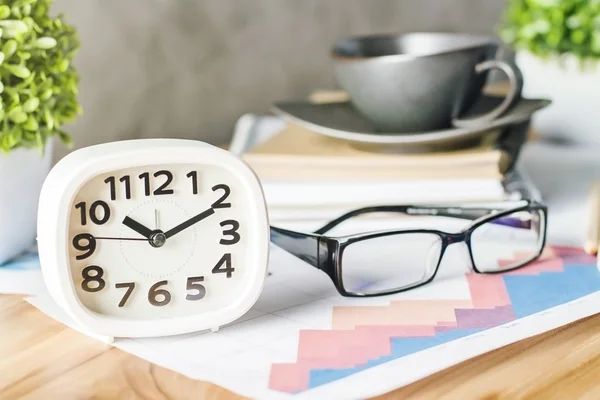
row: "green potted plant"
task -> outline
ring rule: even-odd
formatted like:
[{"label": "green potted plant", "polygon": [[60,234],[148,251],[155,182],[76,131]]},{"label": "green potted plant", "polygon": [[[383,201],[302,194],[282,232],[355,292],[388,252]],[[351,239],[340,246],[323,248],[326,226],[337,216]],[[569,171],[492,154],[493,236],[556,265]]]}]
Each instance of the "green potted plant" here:
[{"label": "green potted plant", "polygon": [[503,41],[516,51],[516,62],[524,76],[523,95],[527,97],[547,97],[552,99],[553,105],[535,115],[532,124],[541,136],[556,137],[586,144],[600,144],[600,120],[598,113],[600,106],[600,0],[508,0],[500,31]]},{"label": "green potted plant", "polygon": [[51,166],[53,143],[58,141],[70,146],[71,138],[62,128],[65,123],[73,121],[81,111],[77,98],[78,75],[72,63],[79,46],[79,41],[75,29],[66,23],[62,15],[52,17],[50,13],[51,0],[0,0],[0,222],[0,264],[5,262],[35,243],[38,199],[42,184]]}]

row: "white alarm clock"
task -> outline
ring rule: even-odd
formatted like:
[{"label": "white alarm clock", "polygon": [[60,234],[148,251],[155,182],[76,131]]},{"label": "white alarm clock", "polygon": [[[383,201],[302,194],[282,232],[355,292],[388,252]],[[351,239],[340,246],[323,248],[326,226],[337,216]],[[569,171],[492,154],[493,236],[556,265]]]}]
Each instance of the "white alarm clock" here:
[{"label": "white alarm clock", "polygon": [[163,336],[218,328],[239,318],[254,304],[260,295],[267,272],[269,248],[269,222],[263,192],[258,178],[244,162],[229,152],[203,142],[173,139],[144,139],[108,143],[76,150],[59,161],[46,178],[39,200],[37,241],[42,272],[50,295],[81,329],[104,338]]}]

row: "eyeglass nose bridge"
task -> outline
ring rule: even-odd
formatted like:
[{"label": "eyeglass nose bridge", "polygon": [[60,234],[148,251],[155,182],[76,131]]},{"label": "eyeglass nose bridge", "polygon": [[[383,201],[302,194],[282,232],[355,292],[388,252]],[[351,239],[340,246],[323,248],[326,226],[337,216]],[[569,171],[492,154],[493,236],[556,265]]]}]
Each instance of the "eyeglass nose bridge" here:
[{"label": "eyeglass nose bridge", "polygon": [[467,230],[462,232],[454,233],[449,233],[445,235],[445,245],[447,246],[458,243],[467,242],[468,238],[468,234]]},{"label": "eyeglass nose bridge", "polygon": [[464,232],[452,233],[446,233],[444,240],[445,240],[444,247],[444,253],[447,248],[452,245],[461,243],[463,244],[461,254],[464,262],[469,268],[473,268],[473,262],[471,254],[470,245],[470,231],[462,231]]}]

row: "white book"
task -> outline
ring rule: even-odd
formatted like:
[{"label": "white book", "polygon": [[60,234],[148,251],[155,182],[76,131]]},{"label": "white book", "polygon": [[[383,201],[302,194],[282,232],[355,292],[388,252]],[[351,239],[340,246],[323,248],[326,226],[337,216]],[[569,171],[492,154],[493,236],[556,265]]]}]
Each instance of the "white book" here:
[{"label": "white book", "polygon": [[268,207],[311,207],[320,206],[325,207],[370,204],[397,204],[418,202],[423,203],[448,203],[470,201],[491,201],[503,199],[505,192],[502,183],[497,179],[459,179],[453,180],[443,179],[437,180],[430,179],[426,180],[376,181],[371,182],[367,181],[357,182],[352,181],[338,182],[263,182],[263,188]]},{"label": "white book", "polygon": [[[453,203],[467,201],[493,201],[502,199],[506,192],[499,178],[491,177],[445,179],[430,178],[426,179],[340,179],[339,181],[298,179],[294,180],[261,179],[268,207],[276,215],[294,213],[299,214],[316,208],[341,210],[364,205],[409,203]],[[285,128],[287,123],[276,117],[245,114],[238,120],[231,143],[230,151],[241,157],[255,147],[268,141]]]}]

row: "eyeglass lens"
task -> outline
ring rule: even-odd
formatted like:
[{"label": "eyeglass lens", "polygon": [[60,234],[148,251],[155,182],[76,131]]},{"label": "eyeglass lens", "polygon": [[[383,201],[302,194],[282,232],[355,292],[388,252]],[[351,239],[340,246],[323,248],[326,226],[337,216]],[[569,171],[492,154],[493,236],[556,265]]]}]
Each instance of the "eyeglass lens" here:
[{"label": "eyeglass lens", "polygon": [[430,279],[433,275],[441,257],[442,240],[438,235],[430,233],[404,233],[366,239],[349,244],[345,249],[342,255],[341,266],[341,276],[343,285],[346,291],[355,294],[378,294],[412,287],[420,284]]},{"label": "eyeglass lens", "polygon": [[530,211],[520,211],[494,219],[476,228],[471,235],[471,250],[474,264],[480,272],[498,272],[512,269],[523,265],[529,262],[539,254],[543,243],[544,218],[543,211],[537,210]]}]

